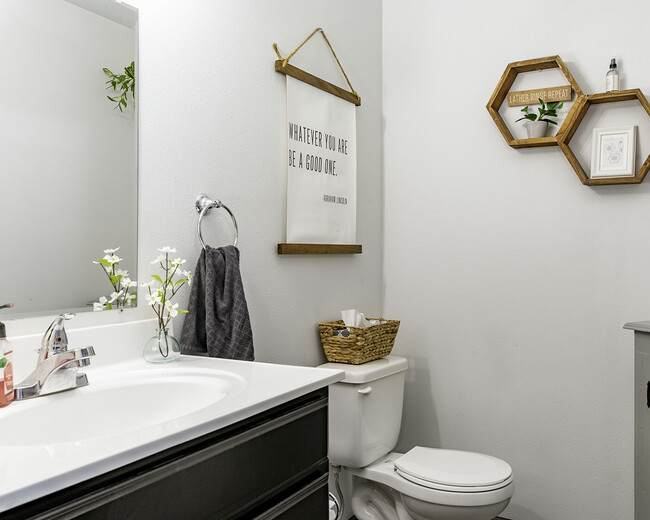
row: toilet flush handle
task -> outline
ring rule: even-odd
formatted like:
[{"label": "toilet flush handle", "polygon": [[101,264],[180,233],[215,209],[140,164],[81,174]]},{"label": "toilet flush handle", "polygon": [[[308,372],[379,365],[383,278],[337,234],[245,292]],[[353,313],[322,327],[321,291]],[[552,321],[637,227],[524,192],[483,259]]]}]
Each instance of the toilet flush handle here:
[{"label": "toilet flush handle", "polygon": [[372,393],[372,387],[370,386],[368,386],[364,388],[358,390],[358,393],[362,395],[366,395],[366,396]]}]

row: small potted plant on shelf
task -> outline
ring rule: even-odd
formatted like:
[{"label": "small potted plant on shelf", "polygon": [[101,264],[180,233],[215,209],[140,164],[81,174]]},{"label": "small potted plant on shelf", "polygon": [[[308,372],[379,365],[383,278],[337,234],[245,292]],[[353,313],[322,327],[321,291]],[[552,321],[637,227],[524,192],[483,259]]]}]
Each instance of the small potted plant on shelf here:
[{"label": "small potted plant on shelf", "polygon": [[563,106],[562,102],[545,103],[541,98],[538,98],[541,105],[542,106],[537,109],[539,114],[530,113],[528,104],[521,111],[526,115],[515,121],[527,120],[525,124],[528,138],[540,138],[545,137],[549,124],[557,125],[557,122],[550,118],[557,118],[557,110],[560,110]]}]

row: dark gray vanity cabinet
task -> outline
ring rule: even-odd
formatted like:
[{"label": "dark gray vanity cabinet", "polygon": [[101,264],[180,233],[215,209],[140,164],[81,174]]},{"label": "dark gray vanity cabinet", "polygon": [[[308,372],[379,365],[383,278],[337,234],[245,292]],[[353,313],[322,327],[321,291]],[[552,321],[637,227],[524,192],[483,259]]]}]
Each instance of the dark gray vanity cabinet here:
[{"label": "dark gray vanity cabinet", "polygon": [[113,520],[197,520],[201,519],[222,520],[250,519],[261,520],[324,520],[328,519],[327,391],[323,388],[227,427],[93,479],[0,514],[0,520],[47,519]]}]

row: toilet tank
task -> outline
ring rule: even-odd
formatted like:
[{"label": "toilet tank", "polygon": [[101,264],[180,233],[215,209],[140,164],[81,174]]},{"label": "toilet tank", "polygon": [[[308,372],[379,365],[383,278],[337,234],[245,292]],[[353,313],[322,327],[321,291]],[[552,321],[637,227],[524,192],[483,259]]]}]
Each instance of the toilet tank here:
[{"label": "toilet tank", "polygon": [[405,372],[407,368],[407,359],[396,356],[389,356],[359,365],[353,365],[338,363],[327,363],[320,367],[345,371],[345,378],[341,381],[331,385],[329,391],[328,456],[331,464],[359,468],[365,466],[390,452],[397,442],[401,425]]}]

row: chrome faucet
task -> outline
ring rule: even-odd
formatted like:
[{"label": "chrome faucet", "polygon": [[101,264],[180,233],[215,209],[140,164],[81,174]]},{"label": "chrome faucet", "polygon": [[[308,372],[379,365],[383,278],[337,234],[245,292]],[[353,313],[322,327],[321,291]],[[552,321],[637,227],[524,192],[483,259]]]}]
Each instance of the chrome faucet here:
[{"label": "chrome faucet", "polygon": [[69,350],[67,336],[64,326],[64,321],[74,318],[74,313],[59,315],[48,328],[42,339],[36,369],[23,381],[14,387],[15,400],[21,400],[71,389],[88,385],[87,374],[78,373],[79,367],[90,365],[90,357],[95,355],[94,348],[90,346]]}]

